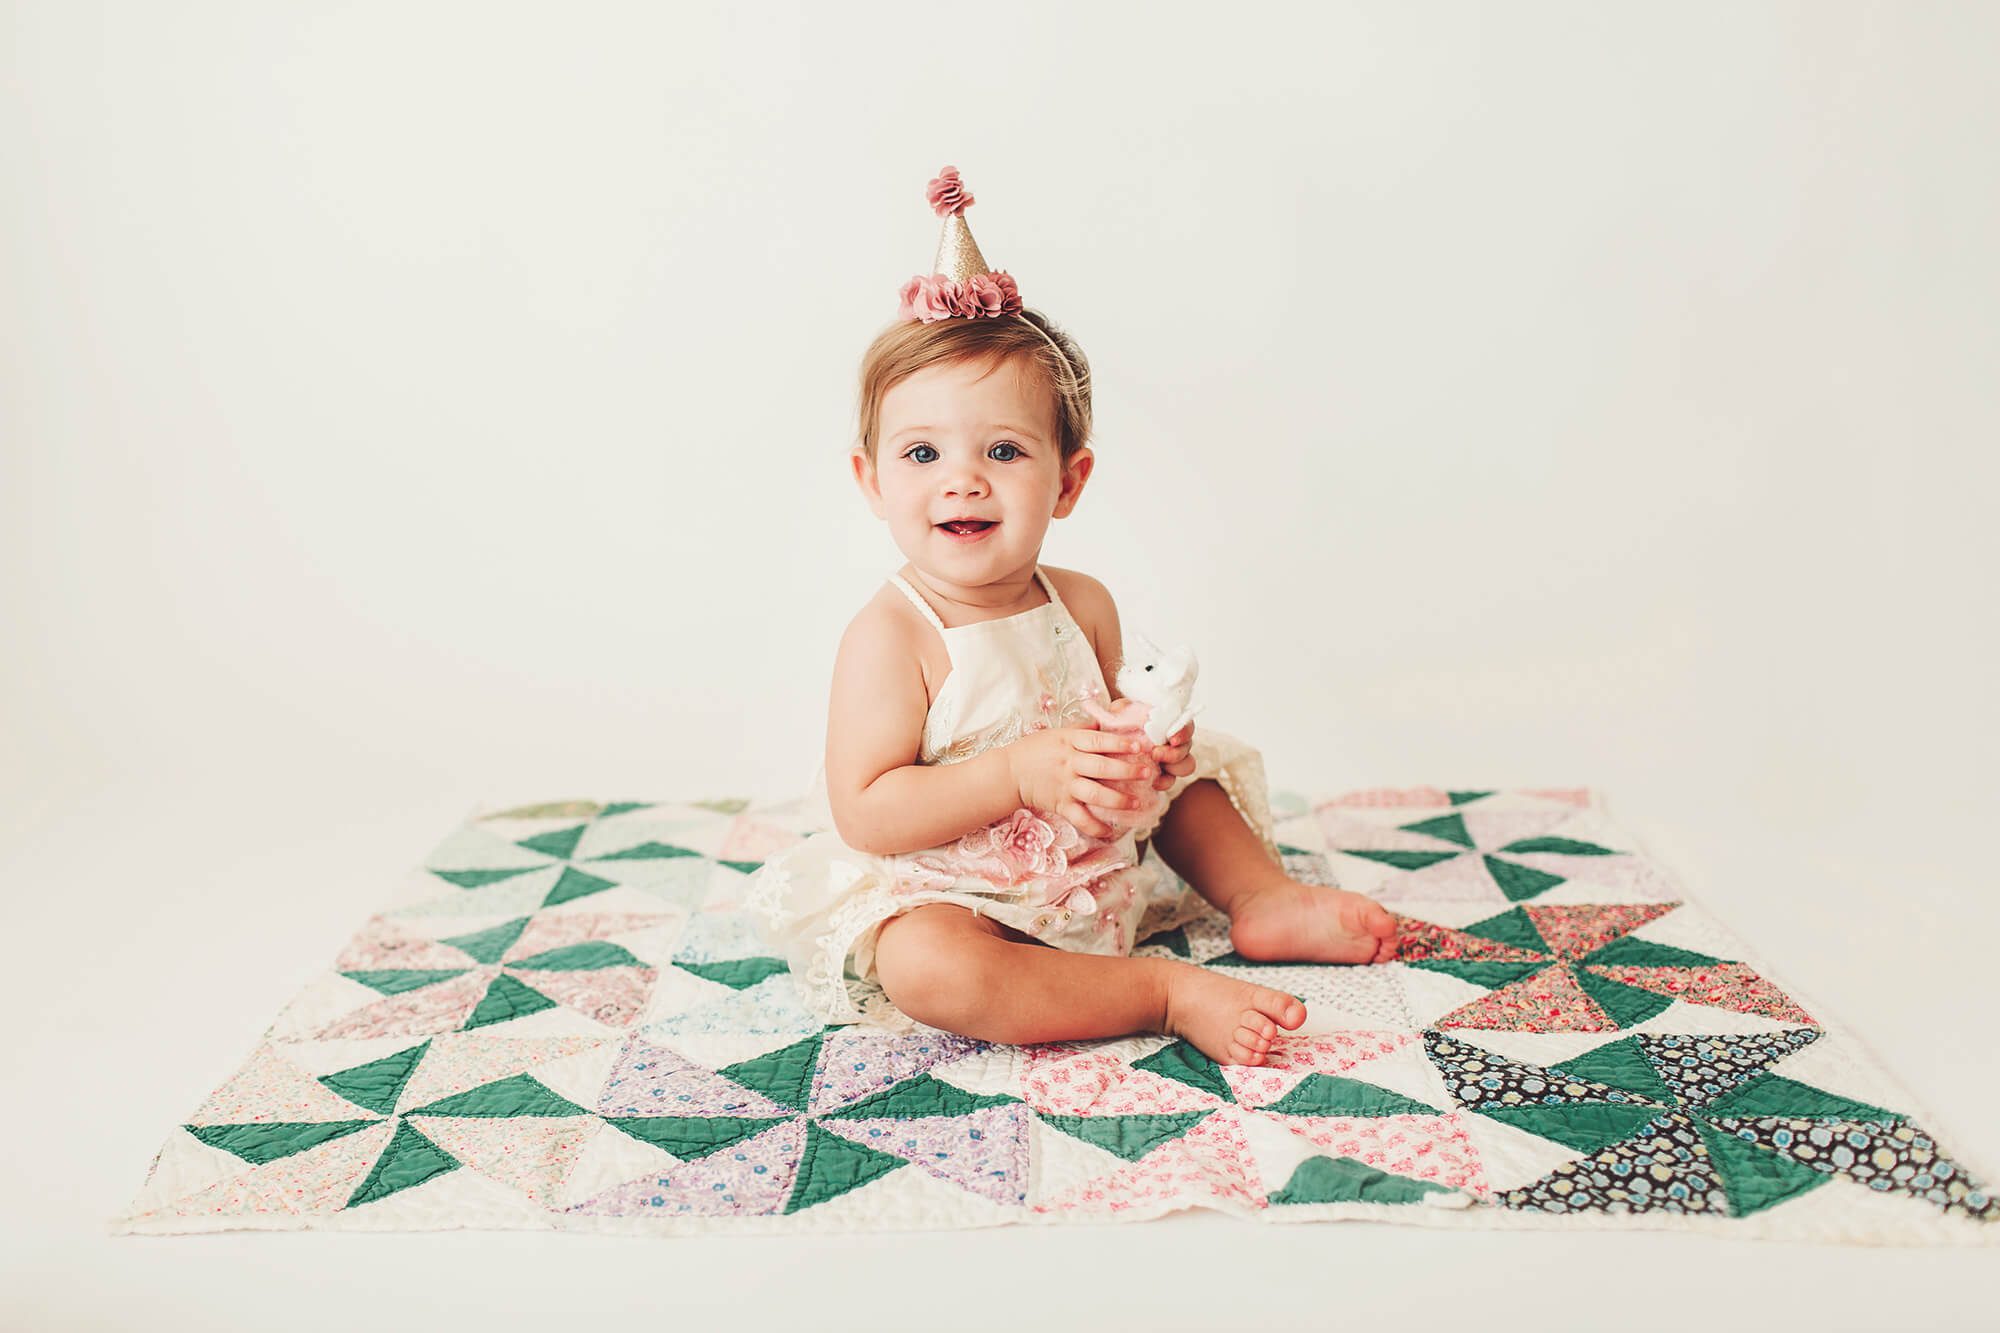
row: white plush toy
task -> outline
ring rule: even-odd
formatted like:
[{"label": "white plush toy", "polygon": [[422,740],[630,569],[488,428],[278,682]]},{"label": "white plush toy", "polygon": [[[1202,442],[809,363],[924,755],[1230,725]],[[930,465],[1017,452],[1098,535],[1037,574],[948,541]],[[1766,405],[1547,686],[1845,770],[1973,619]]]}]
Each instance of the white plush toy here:
[{"label": "white plush toy", "polygon": [[[1202,710],[1189,705],[1199,666],[1190,648],[1182,646],[1167,654],[1142,634],[1133,633],[1137,653],[1128,648],[1116,674],[1118,688],[1127,700],[1135,700],[1148,706],[1142,731],[1155,746],[1163,743]],[[1129,719],[1122,726],[1131,727]]]},{"label": "white plush toy", "polygon": [[[1206,706],[1189,705],[1199,666],[1190,648],[1183,646],[1168,654],[1143,635],[1134,632],[1115,676],[1122,698],[1110,709],[1088,699],[1084,705],[1105,731],[1142,733],[1152,745],[1162,745]],[[1097,812],[1112,822],[1140,824],[1147,823],[1165,802],[1167,793],[1152,790],[1149,782],[1135,783],[1112,779],[1104,784],[1140,797],[1144,803],[1137,811]]]}]

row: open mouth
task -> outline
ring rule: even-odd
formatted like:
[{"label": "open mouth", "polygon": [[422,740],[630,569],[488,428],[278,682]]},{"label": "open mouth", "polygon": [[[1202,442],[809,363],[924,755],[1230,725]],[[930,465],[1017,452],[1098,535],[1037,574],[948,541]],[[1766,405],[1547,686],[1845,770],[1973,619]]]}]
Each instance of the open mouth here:
[{"label": "open mouth", "polygon": [[955,536],[962,537],[976,537],[997,526],[997,523],[986,521],[960,520],[935,525],[940,529]]}]

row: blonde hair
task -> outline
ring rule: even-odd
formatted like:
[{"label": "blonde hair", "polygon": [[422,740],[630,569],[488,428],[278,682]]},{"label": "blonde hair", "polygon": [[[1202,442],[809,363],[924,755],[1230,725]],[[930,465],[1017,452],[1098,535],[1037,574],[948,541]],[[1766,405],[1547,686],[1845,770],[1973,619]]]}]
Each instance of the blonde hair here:
[{"label": "blonde hair", "polygon": [[882,400],[896,383],[932,365],[964,361],[990,361],[994,369],[1010,357],[1020,356],[1054,400],[1060,462],[1064,465],[1089,442],[1092,426],[1090,374],[1087,359],[1073,338],[1038,311],[1024,308],[1018,316],[944,318],[930,322],[898,321],[878,334],[862,357],[857,442],[872,464],[876,460]]}]

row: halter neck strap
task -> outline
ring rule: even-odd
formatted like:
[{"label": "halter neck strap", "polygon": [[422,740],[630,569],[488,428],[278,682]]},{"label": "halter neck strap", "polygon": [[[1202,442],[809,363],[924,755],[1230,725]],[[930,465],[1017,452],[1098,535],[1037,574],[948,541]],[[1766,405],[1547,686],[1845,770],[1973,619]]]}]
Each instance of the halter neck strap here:
[{"label": "halter neck strap", "polygon": [[899,574],[892,574],[889,579],[917,608],[932,625],[942,634],[946,629],[940,617],[925,599]]},{"label": "halter neck strap", "polygon": [[[943,634],[948,629],[929,602],[906,580],[899,574],[892,574],[889,579],[917,608],[929,622]],[[1054,605],[1065,619],[1072,619],[1067,607],[1057,593],[1053,582],[1041,566],[1037,565],[1034,572],[1036,577],[1049,599],[1049,603]]]}]

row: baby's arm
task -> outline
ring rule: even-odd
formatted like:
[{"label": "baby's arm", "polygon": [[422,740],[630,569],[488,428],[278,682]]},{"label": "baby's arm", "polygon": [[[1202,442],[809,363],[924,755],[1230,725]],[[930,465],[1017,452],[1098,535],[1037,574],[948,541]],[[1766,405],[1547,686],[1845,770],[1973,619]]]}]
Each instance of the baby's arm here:
[{"label": "baby's arm", "polygon": [[[1081,826],[1089,819],[1080,800],[1115,806],[1123,796],[1085,775],[1125,775],[1129,760],[1110,757],[1127,746],[1124,738],[1074,727],[1039,733],[950,765],[922,765],[917,760],[928,704],[915,641],[902,620],[873,603],[859,614],[842,637],[833,675],[826,749],[827,796],[839,837],[852,848],[881,856],[930,848],[1005,817],[1027,804],[1061,811]],[[1095,837],[1110,830],[1084,828]]]}]

